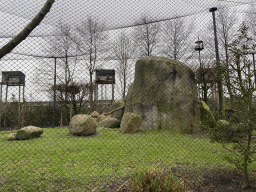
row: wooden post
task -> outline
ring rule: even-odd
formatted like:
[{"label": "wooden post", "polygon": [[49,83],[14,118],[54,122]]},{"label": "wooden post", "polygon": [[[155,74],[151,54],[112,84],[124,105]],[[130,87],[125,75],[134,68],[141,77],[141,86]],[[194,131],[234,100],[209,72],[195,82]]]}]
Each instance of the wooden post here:
[{"label": "wooden post", "polygon": [[1,123],[2,117],[1,119],[2,115],[2,84],[1,82],[0,96],[0,130],[1,128]]},{"label": "wooden post", "polygon": [[101,101],[104,100],[104,96],[103,92],[104,86],[102,83],[100,86],[100,99]]},{"label": "wooden post", "polygon": [[102,100],[107,100],[107,84],[104,84],[105,94],[104,99]]},{"label": "wooden post", "polygon": [[[5,101],[6,109],[8,107],[7,103],[8,91],[8,85],[7,83],[6,90],[6,97]],[[6,130],[6,113],[4,116],[4,127]]]},{"label": "wooden post", "polygon": [[94,97],[94,100],[95,110],[97,110],[98,104],[98,83],[95,83]]},{"label": "wooden post", "polygon": [[21,127],[24,127],[24,119],[25,107],[24,100],[25,102],[24,95],[25,89],[25,85],[23,85],[23,97],[22,110],[21,114],[22,116],[22,122]]},{"label": "wooden post", "polygon": [[114,84],[112,82],[112,101],[114,101]]},{"label": "wooden post", "polygon": [[21,128],[21,115],[20,102],[20,86],[21,86],[19,83],[19,94],[18,107],[18,128]]}]

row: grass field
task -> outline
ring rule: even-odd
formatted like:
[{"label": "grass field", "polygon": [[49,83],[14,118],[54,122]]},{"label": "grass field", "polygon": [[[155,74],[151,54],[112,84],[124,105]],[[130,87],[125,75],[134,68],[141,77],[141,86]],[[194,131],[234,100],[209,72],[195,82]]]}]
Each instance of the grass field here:
[{"label": "grass field", "polygon": [[228,170],[234,168],[221,158],[222,148],[219,144],[211,143],[204,135],[183,135],[168,131],[140,131],[134,134],[121,134],[118,129],[108,129],[100,128],[94,136],[78,137],[69,134],[68,128],[45,128],[43,134],[40,138],[29,140],[23,140],[7,141],[6,136],[10,133],[16,131],[4,131],[0,132],[0,191],[99,191],[114,179],[129,177],[134,170],[145,167],[156,166],[168,166],[183,165],[190,169],[196,169],[199,167],[226,167]]}]

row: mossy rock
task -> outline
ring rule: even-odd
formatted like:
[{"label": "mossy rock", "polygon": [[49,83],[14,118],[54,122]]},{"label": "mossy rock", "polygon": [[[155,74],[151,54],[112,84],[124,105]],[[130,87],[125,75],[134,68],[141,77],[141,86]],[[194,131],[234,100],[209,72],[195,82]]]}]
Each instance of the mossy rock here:
[{"label": "mossy rock", "polygon": [[7,140],[16,140],[16,133],[12,133],[10,134],[7,135]]},{"label": "mossy rock", "polygon": [[107,118],[107,116],[103,114],[99,115],[98,116],[97,118],[98,122],[99,122]]},{"label": "mossy rock", "polygon": [[91,135],[96,133],[96,128],[97,126],[95,121],[90,115],[86,115],[81,114],[73,116],[70,122],[69,126],[69,130],[70,134],[76,135],[79,136],[84,136]]},{"label": "mossy rock", "polygon": [[203,127],[208,126],[206,127],[211,127],[211,128],[215,126],[216,122],[214,117],[210,110],[210,109],[207,104],[203,101],[200,101],[200,111],[201,115],[200,119]]},{"label": "mossy rock", "polygon": [[181,131],[184,133],[193,133],[199,130],[200,120],[200,113],[197,95],[197,90],[194,73],[191,68],[187,65],[178,61],[161,57],[144,57],[137,60],[135,67],[135,80],[129,88],[126,99],[125,111],[124,114],[128,112],[137,114],[142,118],[141,129],[154,130],[176,130]]},{"label": "mossy rock", "polygon": [[38,127],[32,126],[26,126],[28,127],[24,127],[18,130],[17,129],[16,139],[20,140],[24,140],[31,139],[39,137],[43,134],[43,129]]},{"label": "mossy rock", "polygon": [[114,118],[105,118],[105,119],[97,123],[97,127],[113,128],[118,128],[120,125],[120,121],[118,119]]},{"label": "mossy rock", "polygon": [[93,111],[90,116],[93,118],[97,118],[99,114],[97,111]]},{"label": "mossy rock", "polygon": [[228,126],[229,124],[229,122],[225,120],[220,120],[216,122],[216,125],[219,126]]},{"label": "mossy rock", "polygon": [[126,113],[123,118],[120,126],[120,131],[123,133],[133,133],[137,132],[140,127],[142,121],[140,116],[137,115],[133,113]]}]

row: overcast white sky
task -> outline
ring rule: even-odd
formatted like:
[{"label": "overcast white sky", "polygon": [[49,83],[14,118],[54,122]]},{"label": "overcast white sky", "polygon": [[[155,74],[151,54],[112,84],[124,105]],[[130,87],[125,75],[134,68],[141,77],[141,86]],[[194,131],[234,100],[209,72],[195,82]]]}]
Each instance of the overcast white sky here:
[{"label": "overcast white sky", "polygon": [[[237,11],[244,11],[253,0],[201,0],[56,0],[51,10],[43,21],[29,36],[43,36],[52,35],[56,26],[60,21],[76,26],[88,16],[93,16],[104,22],[107,28],[110,29],[124,27],[128,27],[134,24],[139,19],[142,14],[147,14],[156,20],[164,20],[179,16],[194,15],[195,23],[198,29],[199,28],[203,27],[212,17],[208,10],[212,7],[224,6],[235,7]],[[13,37],[19,33],[30,21],[38,12],[47,0],[0,0],[0,47],[10,40],[5,37]],[[42,54],[38,48],[42,46],[40,39],[32,38],[28,38],[12,52],[27,53],[37,55]]]},{"label": "overcast white sky", "polygon": [[[128,27],[134,24],[143,13],[149,15],[156,20],[170,19],[177,16],[193,15],[198,28],[204,27],[208,20],[212,20],[212,15],[208,12],[209,8],[223,6],[235,7],[237,11],[233,14],[239,14],[246,11],[250,5],[250,3],[255,3],[255,0],[56,0],[51,10],[43,21],[29,36],[39,36],[52,35],[55,27],[58,23],[60,21],[76,26],[88,16],[92,16],[104,21],[109,30],[122,27]],[[47,0],[0,0],[0,48],[10,40],[5,37],[13,37],[19,33],[30,21],[37,14]],[[5,57],[0,62],[1,71],[11,70],[23,70],[26,74],[30,74],[34,71],[30,67],[26,67],[26,62],[29,66],[35,61],[25,61],[21,62],[16,60],[3,61],[9,59],[13,59],[16,57],[12,54],[8,54],[10,55]],[[37,55],[42,54],[42,41],[39,39],[30,37],[25,40],[14,52]],[[27,79],[30,77],[27,75]]]},{"label": "overcast white sky", "polygon": [[[237,5],[241,6],[244,4],[233,3],[235,2],[239,2],[239,0],[229,1],[226,3],[222,0],[147,0],[56,0],[50,12],[43,21],[43,24],[55,26],[58,21],[61,20],[70,24],[75,25],[79,24],[84,19],[88,16],[93,16],[105,22],[108,28],[114,28],[132,25],[140,16],[143,13],[149,14],[156,20],[166,19],[175,16],[189,15],[188,14],[201,12],[215,6],[217,7],[221,4],[227,6],[233,6]],[[1,19],[0,23],[1,25],[0,32],[1,36],[13,36],[21,29],[35,16],[47,0],[0,0],[0,15]],[[46,26],[42,25],[30,35],[37,35],[49,33],[49,29],[45,31],[42,29]],[[248,3],[253,2],[253,0],[240,0],[244,3]]]}]

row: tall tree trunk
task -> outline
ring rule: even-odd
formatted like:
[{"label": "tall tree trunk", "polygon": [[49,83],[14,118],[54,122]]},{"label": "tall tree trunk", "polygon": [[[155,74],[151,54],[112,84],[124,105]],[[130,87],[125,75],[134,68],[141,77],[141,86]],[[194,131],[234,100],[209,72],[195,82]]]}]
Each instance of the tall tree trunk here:
[{"label": "tall tree trunk", "polygon": [[93,79],[92,81],[93,77],[92,78],[93,74],[93,73],[91,69],[90,70],[90,93],[89,97],[90,103],[90,108],[94,110],[94,106],[93,103],[94,105],[93,98]]},{"label": "tall tree trunk", "polygon": [[37,27],[44,18],[46,15],[50,10],[52,6],[52,4],[56,1],[54,0],[47,0],[47,1],[43,7],[33,20],[15,37],[8,43],[3,47],[0,50],[0,59],[10,52],[20,43],[24,40],[25,40],[28,35]]},{"label": "tall tree trunk", "polygon": [[225,49],[226,65],[226,73],[227,71],[226,78],[226,84],[228,91],[228,92],[230,96],[230,100],[231,108],[234,108],[234,97],[232,91],[232,85],[230,79],[229,61],[228,48],[226,38],[225,40]]},{"label": "tall tree trunk", "polygon": [[208,100],[209,100],[207,95],[208,89],[207,83],[204,81],[203,88],[204,97],[204,101],[208,106]]}]

